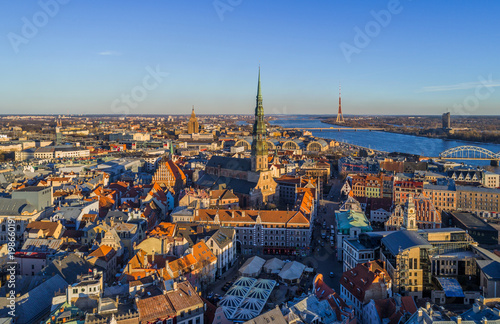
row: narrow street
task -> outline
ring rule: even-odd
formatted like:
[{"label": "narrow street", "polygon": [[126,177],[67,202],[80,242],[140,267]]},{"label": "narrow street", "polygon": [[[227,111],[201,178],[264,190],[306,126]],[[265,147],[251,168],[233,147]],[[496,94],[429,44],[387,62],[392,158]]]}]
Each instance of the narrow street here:
[{"label": "narrow street", "polygon": [[[314,225],[313,237],[311,247],[312,245],[314,251],[312,255],[305,258],[303,261],[306,265],[314,267],[318,273],[322,273],[327,284],[338,292],[340,287],[340,276],[342,273],[342,263],[337,261],[336,253],[336,249],[330,245],[330,239],[332,227],[335,222],[335,211],[339,209],[339,193],[341,185],[342,184],[335,183],[330,192],[329,198],[335,201],[325,200],[321,200],[318,214],[317,221]],[[325,229],[327,234],[324,240],[321,236],[321,232],[323,229],[323,222],[326,222]],[[333,272],[333,277],[330,277],[330,272]]]}]

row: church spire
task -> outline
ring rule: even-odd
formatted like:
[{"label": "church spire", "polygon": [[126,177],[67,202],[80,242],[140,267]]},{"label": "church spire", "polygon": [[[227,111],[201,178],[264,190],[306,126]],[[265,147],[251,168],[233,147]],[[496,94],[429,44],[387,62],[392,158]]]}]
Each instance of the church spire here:
[{"label": "church spire", "polygon": [[258,81],[257,98],[257,100],[262,100],[261,87],[260,69],[260,64],[259,66]]},{"label": "church spire", "polygon": [[252,155],[252,171],[260,171],[267,170],[268,166],[267,155],[268,155],[268,151],[266,139],[266,127],[264,119],[264,111],[261,90],[260,67],[259,65],[258,83],[256,101],[255,116],[255,120],[253,128]]}]

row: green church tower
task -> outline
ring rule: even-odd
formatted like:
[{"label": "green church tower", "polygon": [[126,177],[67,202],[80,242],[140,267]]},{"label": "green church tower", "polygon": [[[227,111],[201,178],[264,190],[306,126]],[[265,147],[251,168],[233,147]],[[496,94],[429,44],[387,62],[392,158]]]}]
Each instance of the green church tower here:
[{"label": "green church tower", "polygon": [[258,85],[256,101],[255,116],[255,120],[253,128],[253,139],[251,149],[251,157],[252,171],[258,172],[259,171],[264,171],[268,170],[268,145],[266,139],[266,127],[264,119],[264,110],[262,100],[261,88],[260,75],[260,66],[259,68]]}]

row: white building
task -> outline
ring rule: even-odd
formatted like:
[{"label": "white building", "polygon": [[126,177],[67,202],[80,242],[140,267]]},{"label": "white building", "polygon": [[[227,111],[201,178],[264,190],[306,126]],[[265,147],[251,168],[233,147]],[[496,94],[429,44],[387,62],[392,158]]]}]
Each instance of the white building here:
[{"label": "white building", "polygon": [[485,187],[494,188],[499,188],[500,186],[500,174],[497,174],[489,171],[485,171],[483,174],[482,183]]},{"label": "white building", "polygon": [[217,276],[221,276],[223,272],[227,271],[234,263],[236,255],[236,235],[234,229],[226,228],[221,228],[213,235],[208,239],[206,244],[211,250],[217,258]]},{"label": "white building", "polygon": [[34,153],[34,158],[39,159],[65,158],[69,158],[90,157],[90,150],[85,148],[68,146],[69,147],[61,147],[47,146],[36,149]]},{"label": "white building", "polygon": [[[345,238],[343,241],[343,271],[349,270],[355,267],[359,264],[364,263],[375,260],[376,251],[377,247],[368,247],[363,244],[356,238]],[[366,234],[362,234],[361,236]]]}]

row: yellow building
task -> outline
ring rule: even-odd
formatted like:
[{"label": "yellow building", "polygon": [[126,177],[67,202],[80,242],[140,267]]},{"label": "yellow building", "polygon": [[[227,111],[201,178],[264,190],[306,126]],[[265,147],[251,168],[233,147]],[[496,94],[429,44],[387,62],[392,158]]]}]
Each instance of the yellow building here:
[{"label": "yellow building", "polygon": [[188,122],[188,134],[198,134],[199,132],[199,124],[196,116],[194,111],[194,107],[193,105],[191,116]]},{"label": "yellow building", "polygon": [[393,281],[393,291],[402,294],[422,298],[424,290],[430,290],[431,286],[431,278],[429,254],[433,248],[431,244],[415,231],[410,231],[402,230],[390,234],[382,239],[381,259],[385,262],[387,270]]}]

